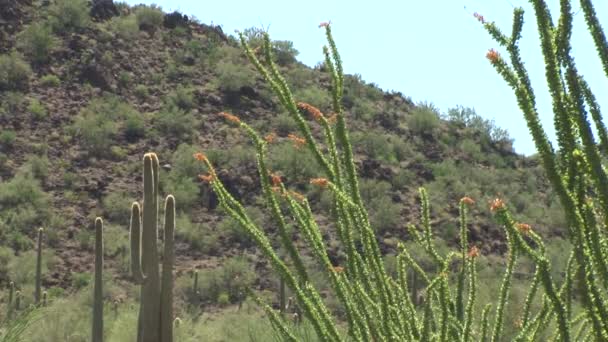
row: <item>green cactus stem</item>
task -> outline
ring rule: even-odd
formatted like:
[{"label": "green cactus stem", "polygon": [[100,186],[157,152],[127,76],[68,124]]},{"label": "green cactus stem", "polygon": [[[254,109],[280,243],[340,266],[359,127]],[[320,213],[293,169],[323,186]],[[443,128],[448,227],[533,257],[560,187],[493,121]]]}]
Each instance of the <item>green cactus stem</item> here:
[{"label": "green cactus stem", "polygon": [[103,264],[103,222],[101,218],[97,217],[95,221],[95,259],[94,282],[93,314],[92,331],[92,342],[103,342],[103,284],[102,280]]},{"label": "green cactus stem", "polygon": [[20,310],[21,300],[21,291],[17,290],[15,293],[15,311],[19,311]]},{"label": "green cactus stem", "polygon": [[35,289],[35,303],[37,306],[40,302],[41,296],[41,280],[42,258],[42,242],[43,228],[38,228],[37,247],[37,255],[36,266]]},{"label": "green cactus stem", "polygon": [[146,153],[144,157],[144,167],[143,178],[144,188],[143,211],[137,203],[133,203],[132,209],[130,233],[131,253],[131,266],[134,280],[141,285],[141,291],[140,308],[138,322],[138,342],[173,342],[173,274],[174,252],[175,204],[175,198],[171,195],[167,196],[165,204],[164,252],[162,276],[159,271],[159,257],[157,248],[158,196],[158,180],[159,164],[157,156],[153,153]]},{"label": "green cactus stem", "polygon": [[48,295],[47,291],[43,291],[42,294],[42,306],[45,307],[47,306],[48,296]]}]

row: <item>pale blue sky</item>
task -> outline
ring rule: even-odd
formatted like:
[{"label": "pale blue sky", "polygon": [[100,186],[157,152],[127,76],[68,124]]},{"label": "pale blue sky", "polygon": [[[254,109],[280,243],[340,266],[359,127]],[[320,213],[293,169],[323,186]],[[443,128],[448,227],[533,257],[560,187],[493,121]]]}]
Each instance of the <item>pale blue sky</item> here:
[{"label": "pale blue sky", "polygon": [[[527,0],[439,0],[399,1],[395,0],[355,1],[289,1],[285,0],[255,1],[148,0],[140,1],[127,0],[129,4],[156,3],[166,11],[178,10],[208,24],[219,24],[227,34],[253,26],[268,28],[272,40],[291,40],[300,54],[297,59],[310,66],[322,60],[322,47],[325,43],[324,31],[316,26],[321,22],[331,20],[335,40],[342,57],[345,74],[360,73],[365,81],[375,83],[383,89],[400,91],[414,100],[432,102],[443,112],[457,105],[473,107],[479,115],[495,121],[497,125],[508,130],[514,142],[516,152],[528,155],[536,151],[512,91],[484,57],[488,49],[499,47],[473,17],[473,12],[479,12],[489,21],[496,21],[504,33],[510,33],[514,6],[522,6],[526,11],[521,50],[538,96],[538,106],[544,126],[553,142],[554,136],[552,121],[551,100],[546,91],[544,71],[533,11]],[[582,12],[577,1],[573,1],[574,19],[573,48],[578,68],[591,85],[605,113],[608,106],[608,81],[603,72],[592,41],[586,29]],[[608,28],[608,0],[595,1],[596,10],[604,29]],[[548,0],[556,22],[559,0]]]}]

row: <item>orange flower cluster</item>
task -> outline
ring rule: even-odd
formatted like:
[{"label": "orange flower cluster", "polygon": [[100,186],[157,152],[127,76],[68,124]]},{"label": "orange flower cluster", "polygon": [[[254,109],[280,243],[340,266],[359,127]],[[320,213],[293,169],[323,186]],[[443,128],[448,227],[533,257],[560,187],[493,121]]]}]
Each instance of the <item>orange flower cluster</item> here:
[{"label": "orange flower cluster", "polygon": [[315,121],[320,121],[324,116],[321,111],[317,108],[307,103],[303,102],[297,102],[297,107],[302,110],[304,110],[310,113],[313,117]]},{"label": "orange flower cluster", "polygon": [[334,266],[333,265],[332,270],[337,273],[342,273],[344,271],[344,267],[340,266]]},{"label": "orange flower cluster", "polygon": [[326,188],[328,185],[329,181],[325,178],[314,178],[310,180],[310,182],[311,184],[319,186],[323,188]]},{"label": "orange flower cluster", "polygon": [[495,49],[491,49],[487,52],[486,56],[487,60],[488,58],[492,64],[493,64],[497,63],[500,59],[500,55]]},{"label": "orange flower cluster", "polygon": [[296,148],[300,148],[306,145],[306,140],[294,134],[290,134],[289,133],[288,138],[293,141]]},{"label": "orange flower cluster", "polygon": [[196,160],[201,161],[207,161],[207,157],[204,154],[199,152],[200,153],[197,153],[193,154],[193,156]]},{"label": "orange flower cluster", "polygon": [[305,196],[295,191],[290,191],[290,195],[296,199],[296,200],[300,202],[304,202],[305,198]]},{"label": "orange flower cluster", "polygon": [[464,197],[460,200],[466,204],[471,205],[475,203],[475,201],[471,198],[467,196]]},{"label": "orange flower cluster", "polygon": [[207,183],[211,183],[215,178],[213,174],[202,175],[202,174],[198,176],[199,179]]},{"label": "orange flower cluster", "polygon": [[279,187],[282,182],[282,180],[280,176],[275,173],[271,173],[273,174],[270,174],[272,185],[276,187]]},{"label": "orange flower cluster", "polygon": [[503,209],[505,205],[503,200],[499,199],[500,198],[495,198],[490,204],[490,209],[493,213],[494,212],[498,210]]},{"label": "orange flower cluster", "polygon": [[264,137],[264,140],[268,143],[273,143],[276,139],[277,136],[276,133],[273,132],[268,134]]},{"label": "orange flower cluster", "polygon": [[530,232],[531,231],[531,227],[529,224],[523,223],[518,223],[517,222],[516,227],[521,233],[526,234]]},{"label": "orange flower cluster", "polygon": [[484,17],[483,16],[483,15],[478,14],[480,13],[475,12],[473,15],[475,18],[483,24],[485,24],[485,22],[486,22]]},{"label": "orange flower cluster", "polygon": [[475,258],[479,256],[480,254],[480,252],[477,246],[472,246],[469,250],[467,254],[469,258]]},{"label": "orange flower cluster", "polygon": [[231,122],[236,124],[240,124],[241,122],[241,120],[236,116],[226,112],[220,112],[219,115],[223,117],[227,120]]}]

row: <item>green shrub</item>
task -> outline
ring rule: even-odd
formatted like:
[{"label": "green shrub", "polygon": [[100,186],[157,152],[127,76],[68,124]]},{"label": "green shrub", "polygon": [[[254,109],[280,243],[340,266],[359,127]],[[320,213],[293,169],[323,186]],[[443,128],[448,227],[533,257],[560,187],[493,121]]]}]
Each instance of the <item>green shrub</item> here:
[{"label": "green shrub", "polygon": [[49,20],[53,28],[59,33],[77,30],[89,26],[91,19],[89,13],[88,1],[84,0],[56,0],[49,9],[50,16]]},{"label": "green shrub", "polygon": [[242,87],[249,86],[251,87],[255,85],[255,73],[246,65],[234,63],[228,60],[223,60],[218,63],[215,71],[217,75],[216,86],[219,90],[226,92],[238,92]]},{"label": "green shrub", "polygon": [[45,63],[49,60],[50,54],[56,45],[57,43],[56,39],[52,32],[52,30],[48,23],[44,22],[40,23],[34,23],[30,25],[19,35],[18,46],[23,52],[33,63],[40,64]]},{"label": "green shrub", "polygon": [[165,105],[157,114],[155,120],[155,127],[162,133],[173,137],[180,140],[189,140],[194,133],[194,129],[197,125],[197,121],[191,113],[185,111],[174,105]]},{"label": "green shrub", "polygon": [[145,5],[139,7],[135,10],[135,14],[138,26],[142,30],[154,32],[157,29],[163,24],[164,14],[161,9],[161,8],[156,5],[146,6]]},{"label": "green shrub", "polygon": [[0,55],[0,90],[25,90],[29,83],[29,79],[32,73],[30,66],[25,62],[19,54],[15,53]]},{"label": "green shrub", "polygon": [[40,79],[40,81],[41,85],[45,87],[58,87],[61,83],[60,79],[55,75],[49,74],[44,76]]},{"label": "green shrub", "polygon": [[44,119],[47,115],[47,111],[46,109],[39,100],[35,99],[30,99],[30,102],[27,109],[34,119],[39,121],[40,120]]},{"label": "green shrub", "polygon": [[97,157],[107,157],[111,156],[111,147],[114,139],[121,130],[126,137],[131,140],[135,140],[143,135],[143,124],[141,116],[133,107],[114,96],[105,96],[101,98],[92,100],[77,116],[74,123],[69,129],[73,136],[80,136],[82,143],[90,154]]},{"label": "green shrub", "polygon": [[3,130],[1,131],[0,132],[0,146],[3,150],[7,150],[13,148],[16,140],[16,132],[12,130]]},{"label": "green shrub", "polygon": [[220,248],[220,243],[218,234],[213,230],[210,224],[193,223],[189,217],[185,214],[180,214],[176,221],[176,226],[180,228],[176,232],[177,237],[184,240],[190,244],[191,248],[206,255],[214,255],[218,253]]},{"label": "green shrub", "polygon": [[102,201],[105,215],[112,222],[116,224],[125,224],[129,221],[130,215],[130,206],[133,200],[126,191],[113,191],[104,197]]},{"label": "green shrub", "polygon": [[176,106],[180,109],[185,111],[189,111],[195,106],[193,94],[193,89],[189,87],[185,87],[181,85],[178,85],[175,90],[170,93],[166,98],[165,103]]},{"label": "green shrub", "polygon": [[28,248],[32,244],[31,240],[24,235],[33,233],[32,227],[46,226],[46,222],[50,217],[50,201],[49,197],[42,189],[38,180],[34,178],[28,173],[21,172],[8,181],[0,182],[0,240],[18,250]]},{"label": "green shrub", "polygon": [[139,25],[137,17],[134,15],[115,17],[108,23],[108,25],[113,33],[122,39],[127,41],[131,41],[135,39],[139,36]]},{"label": "green shrub", "polygon": [[[298,127],[296,121],[287,113],[284,112],[277,115],[272,121],[272,126],[276,133],[281,136],[285,136],[296,131]],[[265,122],[264,125],[268,125]]]},{"label": "green shrub", "polygon": [[141,84],[139,85],[137,85],[134,90],[134,94],[140,99],[143,100],[149,97],[149,91],[147,86]]},{"label": "green shrub", "polygon": [[126,139],[132,142],[135,141],[145,136],[145,123],[142,114],[134,110],[124,113],[125,119],[123,129]]},{"label": "green shrub", "polygon": [[43,182],[46,180],[49,174],[49,165],[50,163],[46,155],[29,155],[26,163],[21,167],[20,172],[28,174],[37,179]]},{"label": "green shrub", "polygon": [[435,129],[439,126],[440,120],[439,113],[437,109],[431,104],[418,104],[418,106],[412,111],[411,115],[408,119],[408,124],[410,128],[414,133],[419,134],[432,134]]}]

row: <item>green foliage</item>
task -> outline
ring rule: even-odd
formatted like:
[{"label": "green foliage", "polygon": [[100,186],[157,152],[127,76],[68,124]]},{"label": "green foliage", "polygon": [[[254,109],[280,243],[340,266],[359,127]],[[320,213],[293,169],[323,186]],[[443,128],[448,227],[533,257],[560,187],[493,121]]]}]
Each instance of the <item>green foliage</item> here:
[{"label": "green foliage", "polygon": [[135,15],[139,28],[142,30],[153,32],[159,28],[163,22],[164,14],[159,6],[155,5],[149,6],[143,5],[138,7],[135,11]]},{"label": "green foliage", "polygon": [[41,189],[39,181],[34,178],[28,173],[18,173],[16,176],[9,180],[0,183],[0,240],[11,245],[18,250],[29,247],[31,243],[30,239],[25,239],[24,234],[32,233],[32,227],[38,227],[43,225],[50,217],[50,207],[48,195]]},{"label": "green foliage", "polygon": [[195,250],[205,255],[215,255],[219,252],[220,248],[219,234],[213,229],[212,225],[200,223],[193,223],[186,213],[178,216],[176,222],[176,226],[180,228],[176,232],[177,239],[182,239],[189,243],[190,246]]},{"label": "green foliage", "polygon": [[241,63],[233,62],[230,60],[221,60],[218,64],[215,70],[217,77],[215,81],[218,89],[225,92],[238,92],[241,88],[246,86],[253,87],[255,84],[255,74],[248,66]]},{"label": "green foliage", "polygon": [[439,111],[432,104],[420,103],[412,112],[410,117],[408,119],[408,126],[414,133],[419,134],[432,134],[435,129],[439,126],[440,122]]},{"label": "green foliage", "polygon": [[170,93],[165,101],[168,105],[172,106],[176,106],[180,109],[186,111],[192,110],[195,105],[193,94],[193,88],[185,87],[181,85],[178,85],[175,90]]},{"label": "green foliage", "polygon": [[141,114],[128,104],[121,101],[118,97],[110,96],[105,96],[99,99],[95,99],[90,102],[88,106],[82,109],[76,118],[74,124],[70,127],[71,135],[80,137],[84,146],[91,155],[99,157],[106,157],[111,156],[110,153],[113,141],[121,130],[128,139],[133,141],[144,135],[143,121]]},{"label": "green foliage", "polygon": [[8,150],[13,148],[15,144],[16,138],[17,136],[15,131],[11,130],[3,130],[1,131],[0,132],[0,148],[4,150]]},{"label": "green foliage", "polygon": [[78,30],[88,26],[92,20],[90,19],[88,1],[84,0],[56,0],[49,8],[49,12],[50,16],[49,21],[54,30],[58,33],[63,33]]},{"label": "green foliage", "polygon": [[33,119],[39,121],[47,117],[47,111],[45,107],[39,100],[35,99],[30,99],[30,102],[28,106],[28,112],[32,115]]},{"label": "green foliage", "polygon": [[505,141],[511,143],[513,141],[506,130],[496,126],[493,120],[485,119],[477,114],[474,108],[459,106],[457,107],[448,109],[447,115],[445,117],[450,123],[470,128],[477,131],[481,132],[482,134],[493,142]]},{"label": "green foliage", "polygon": [[159,130],[163,134],[172,136],[180,140],[190,140],[194,133],[194,129],[197,125],[197,119],[189,112],[181,109],[175,105],[167,104],[157,113],[154,122],[154,127]]},{"label": "green foliage", "polygon": [[56,87],[60,86],[61,82],[59,78],[55,75],[51,74],[49,74],[40,78],[40,84],[45,87]]},{"label": "green foliage", "polygon": [[138,18],[134,15],[130,15],[126,16],[121,16],[112,18],[108,23],[108,26],[113,33],[120,38],[126,41],[131,41],[135,39],[139,36],[139,25]]},{"label": "green foliage", "polygon": [[34,23],[28,26],[19,36],[18,46],[23,52],[33,63],[40,64],[45,63],[49,60],[50,54],[56,45],[57,43],[56,39],[52,32],[52,29],[47,22],[40,22],[38,23]]},{"label": "green foliage", "polygon": [[30,66],[25,62],[19,54],[14,52],[10,54],[0,54],[0,90],[25,90],[29,83],[29,79],[32,73]]},{"label": "green foliage", "polygon": [[[113,223],[118,224],[122,224],[128,221],[130,215],[129,206],[133,201],[130,197],[128,193],[124,191],[113,191],[108,193],[102,200],[104,211],[105,216],[109,218]],[[111,228],[106,227],[106,231]]]}]

